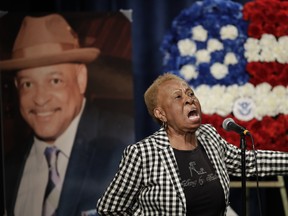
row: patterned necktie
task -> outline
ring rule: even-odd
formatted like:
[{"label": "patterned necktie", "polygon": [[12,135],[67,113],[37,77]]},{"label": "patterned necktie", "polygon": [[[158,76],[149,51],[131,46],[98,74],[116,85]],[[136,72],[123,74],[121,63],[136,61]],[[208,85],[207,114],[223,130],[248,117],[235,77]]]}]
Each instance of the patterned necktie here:
[{"label": "patterned necktie", "polygon": [[55,215],[55,211],[56,211],[60,195],[61,186],[61,182],[59,174],[57,168],[57,160],[60,150],[55,147],[47,147],[44,153],[48,164],[49,170],[49,175],[48,182],[45,193],[44,198],[42,213],[43,216],[50,216]]}]

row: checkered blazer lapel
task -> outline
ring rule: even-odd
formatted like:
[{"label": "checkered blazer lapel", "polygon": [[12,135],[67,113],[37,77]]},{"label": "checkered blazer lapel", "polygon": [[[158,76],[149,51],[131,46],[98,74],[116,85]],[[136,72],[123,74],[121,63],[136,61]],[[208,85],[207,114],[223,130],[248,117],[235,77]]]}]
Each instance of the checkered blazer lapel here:
[{"label": "checkered blazer lapel", "polygon": [[157,143],[156,144],[158,148],[158,153],[162,161],[162,163],[168,173],[169,173],[170,179],[175,189],[175,192],[176,190],[179,198],[180,196],[183,207],[184,206],[186,206],[186,202],[185,195],[180,182],[180,175],[177,164],[172,147],[171,147],[166,131],[162,128],[161,128],[156,135],[155,139]]},{"label": "checkered blazer lapel", "polygon": [[216,140],[216,134],[213,130],[213,129],[214,128],[207,124],[205,125],[201,125],[197,132],[196,131],[197,138],[200,142],[204,148],[206,153],[212,164],[220,180],[221,185],[224,191],[226,205],[228,203],[229,183],[229,178],[225,164],[224,159],[225,158],[219,159],[224,156],[225,152],[224,151],[219,144],[219,140]]}]

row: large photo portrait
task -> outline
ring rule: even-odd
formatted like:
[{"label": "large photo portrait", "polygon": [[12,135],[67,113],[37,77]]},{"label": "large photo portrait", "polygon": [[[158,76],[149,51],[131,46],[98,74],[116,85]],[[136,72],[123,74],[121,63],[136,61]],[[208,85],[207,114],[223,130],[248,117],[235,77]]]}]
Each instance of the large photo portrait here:
[{"label": "large photo portrait", "polygon": [[128,13],[116,12],[110,13],[40,13],[29,14],[7,13],[0,18],[0,59],[2,135],[3,165],[5,208],[7,215],[27,215],[31,216],[48,215],[96,215],[96,204],[116,172],[124,148],[135,141],[134,134],[133,89],[131,54],[131,21]]}]

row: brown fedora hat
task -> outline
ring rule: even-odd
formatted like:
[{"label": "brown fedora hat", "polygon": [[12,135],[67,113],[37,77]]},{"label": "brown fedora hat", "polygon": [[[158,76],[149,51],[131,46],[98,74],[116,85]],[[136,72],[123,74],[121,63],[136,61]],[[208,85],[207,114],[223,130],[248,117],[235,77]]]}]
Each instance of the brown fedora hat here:
[{"label": "brown fedora hat", "polygon": [[96,48],[81,48],[76,34],[70,26],[62,16],[58,14],[52,14],[42,17],[36,17],[26,16],[23,21],[13,47],[12,59],[0,61],[0,70],[14,70],[55,64],[79,62],[82,63],[88,63],[97,58],[100,53],[100,50]]}]

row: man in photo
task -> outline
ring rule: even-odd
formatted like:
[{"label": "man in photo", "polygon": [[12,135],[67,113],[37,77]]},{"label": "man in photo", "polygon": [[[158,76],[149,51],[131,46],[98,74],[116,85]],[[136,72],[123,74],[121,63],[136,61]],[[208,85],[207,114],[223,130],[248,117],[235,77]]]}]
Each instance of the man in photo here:
[{"label": "man in photo", "polygon": [[95,60],[100,55],[100,50],[96,48],[82,48],[79,44],[78,37],[64,17],[58,14],[51,14],[39,17],[25,16],[13,47],[12,58],[0,62],[1,71],[15,71],[15,84],[19,97],[20,114],[34,132],[28,141],[23,140],[23,143],[17,143],[17,151],[5,158],[5,199],[7,215],[27,215],[31,216],[48,215],[96,215],[96,202],[111,179],[120,159],[120,153],[127,144],[133,142],[132,128],[133,120],[128,116],[101,110],[89,103],[85,96],[88,77],[86,64]]}]

